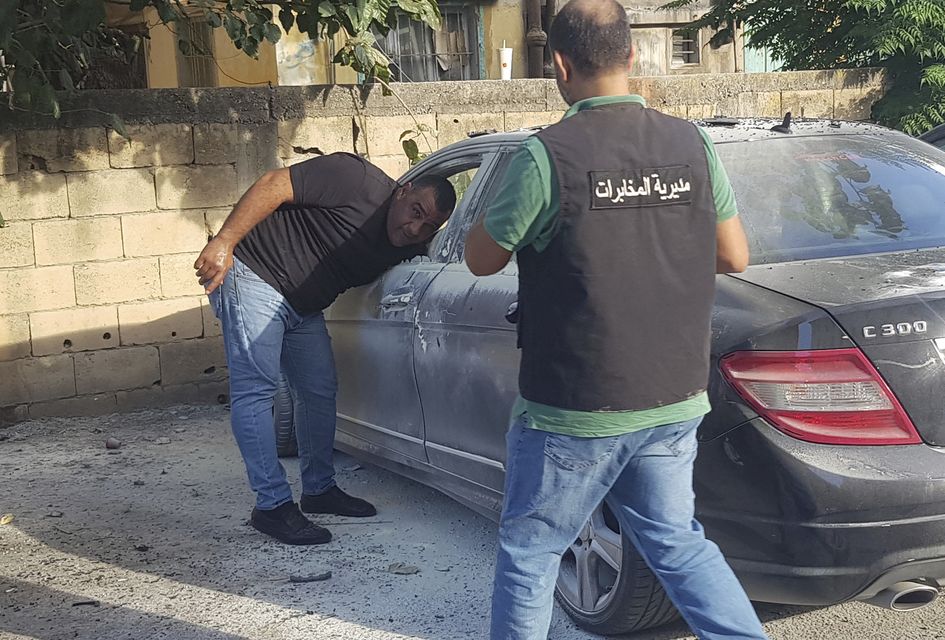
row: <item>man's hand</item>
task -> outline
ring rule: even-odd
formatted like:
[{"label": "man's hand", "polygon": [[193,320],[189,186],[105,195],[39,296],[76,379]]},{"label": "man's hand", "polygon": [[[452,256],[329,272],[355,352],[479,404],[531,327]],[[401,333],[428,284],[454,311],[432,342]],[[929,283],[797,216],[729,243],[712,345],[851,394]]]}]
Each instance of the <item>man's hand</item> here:
[{"label": "man's hand", "polygon": [[199,282],[205,289],[208,294],[212,292],[222,284],[227,273],[233,264],[233,253],[234,243],[219,235],[209,241],[199,256],[194,265]]},{"label": "man's hand", "polygon": [[194,264],[200,284],[204,286],[208,294],[220,286],[233,263],[233,250],[242,238],[258,223],[267,217],[280,205],[287,202],[293,202],[294,196],[289,169],[278,169],[267,173],[260,177],[240,199],[216,236],[209,241]]}]

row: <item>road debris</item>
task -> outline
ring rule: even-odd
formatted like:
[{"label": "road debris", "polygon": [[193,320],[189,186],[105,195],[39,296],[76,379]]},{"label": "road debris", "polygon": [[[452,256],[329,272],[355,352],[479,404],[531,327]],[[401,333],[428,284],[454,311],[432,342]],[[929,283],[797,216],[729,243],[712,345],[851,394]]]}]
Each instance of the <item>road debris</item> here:
[{"label": "road debris", "polygon": [[401,562],[394,562],[388,568],[388,572],[397,575],[411,575],[418,574],[420,571],[419,567],[413,565],[409,565]]},{"label": "road debris", "polygon": [[115,450],[119,449],[122,445],[121,441],[113,437],[109,437],[111,438],[106,439],[105,444],[106,449]]},{"label": "road debris", "polygon": [[332,573],[331,570],[307,575],[293,575],[289,576],[289,583],[304,583],[326,581],[332,577]]}]

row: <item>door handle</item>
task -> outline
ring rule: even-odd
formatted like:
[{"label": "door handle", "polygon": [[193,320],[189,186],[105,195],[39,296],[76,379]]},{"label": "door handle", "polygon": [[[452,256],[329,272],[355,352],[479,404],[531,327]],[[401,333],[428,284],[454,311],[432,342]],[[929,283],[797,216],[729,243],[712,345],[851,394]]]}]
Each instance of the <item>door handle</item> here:
[{"label": "door handle", "polygon": [[508,309],[505,315],[505,319],[512,324],[517,324],[519,317],[519,304],[517,300],[509,305]]},{"label": "door handle", "polygon": [[386,310],[392,310],[407,307],[412,301],[415,293],[412,289],[408,291],[396,291],[383,297],[380,302],[380,307]]}]

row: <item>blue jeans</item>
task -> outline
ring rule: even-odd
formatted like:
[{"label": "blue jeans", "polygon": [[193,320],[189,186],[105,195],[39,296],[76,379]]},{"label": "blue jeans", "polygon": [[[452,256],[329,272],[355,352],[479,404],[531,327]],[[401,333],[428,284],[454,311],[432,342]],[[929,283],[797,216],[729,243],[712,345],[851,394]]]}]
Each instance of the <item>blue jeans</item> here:
[{"label": "blue jeans", "polygon": [[335,433],[337,383],[331,343],[323,315],[299,316],[282,295],[235,258],[234,263],[221,286],[210,295],[211,303],[221,322],[229,372],[232,429],[245,464],[251,488],[255,492],[257,509],[272,509],[293,499],[292,492],[277,454],[273,418],[273,402],[281,372],[285,373],[295,399],[294,412],[303,494],[321,494],[334,486],[333,448]]},{"label": "blue jeans", "polygon": [[505,485],[505,501],[499,528],[499,545],[492,606],[491,640],[546,640],[551,620],[555,582],[562,555],[577,538],[585,522],[605,497],[627,535],[661,583],[689,626],[703,640],[735,639],[758,640],[767,638],[749,600],[716,545],[705,538],[702,527],[695,519],[692,473],[697,450],[696,431],[701,418],[613,437],[583,438],[560,435],[527,427],[525,416],[514,423],[507,436],[508,456]]}]

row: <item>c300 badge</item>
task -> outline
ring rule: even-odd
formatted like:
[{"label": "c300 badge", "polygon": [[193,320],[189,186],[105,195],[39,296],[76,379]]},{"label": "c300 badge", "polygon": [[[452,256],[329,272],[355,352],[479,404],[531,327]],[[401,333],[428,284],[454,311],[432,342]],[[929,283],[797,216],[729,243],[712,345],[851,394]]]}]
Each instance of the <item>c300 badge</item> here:
[{"label": "c300 badge", "polygon": [[915,321],[913,322],[904,322],[876,325],[872,325],[863,327],[862,332],[865,338],[904,336],[915,334],[922,334],[928,332],[928,323],[925,321]]}]

